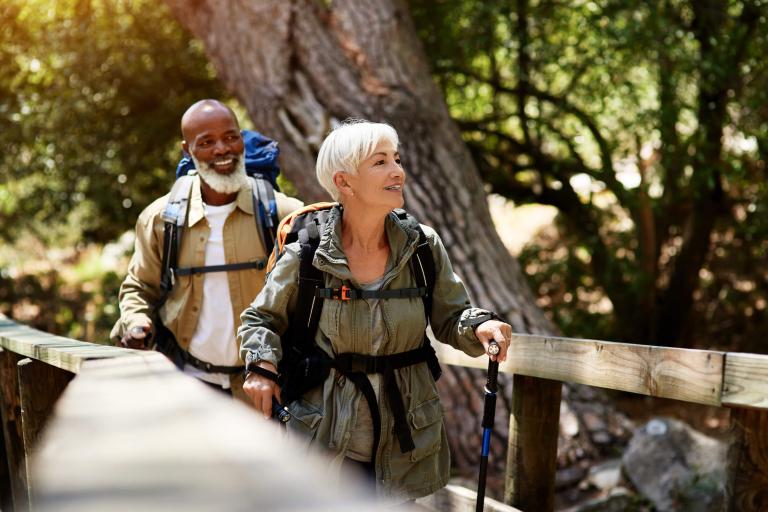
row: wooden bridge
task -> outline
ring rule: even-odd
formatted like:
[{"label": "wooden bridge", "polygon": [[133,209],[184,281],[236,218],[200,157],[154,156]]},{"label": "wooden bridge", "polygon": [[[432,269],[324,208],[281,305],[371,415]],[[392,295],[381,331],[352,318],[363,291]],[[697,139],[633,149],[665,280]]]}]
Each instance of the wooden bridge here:
[{"label": "wooden bridge", "polygon": [[[246,406],[222,399],[203,385],[175,370],[162,355],[76,341],[34,330],[0,317],[0,406],[3,428],[0,452],[8,463],[0,466],[0,510],[148,510],[159,509],[220,510],[379,510],[359,486],[332,486],[322,461],[282,441],[277,427],[260,420]],[[543,512],[553,510],[559,412],[563,381],[729,408],[732,426],[728,454],[725,511],[768,511],[768,356],[738,353],[667,348],[576,339],[515,335],[509,357],[500,371],[513,373],[513,410],[510,418],[505,500],[509,505],[489,501],[485,510]],[[474,510],[472,492],[450,487],[422,502],[423,506],[439,510]],[[486,369],[487,358],[473,359],[442,345],[438,353],[442,363]]]}]

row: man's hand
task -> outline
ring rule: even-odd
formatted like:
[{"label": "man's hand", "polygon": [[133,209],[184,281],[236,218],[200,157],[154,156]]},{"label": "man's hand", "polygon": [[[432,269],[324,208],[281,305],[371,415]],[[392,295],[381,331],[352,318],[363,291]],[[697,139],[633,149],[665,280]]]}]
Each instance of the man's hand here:
[{"label": "man's hand", "polygon": [[498,320],[489,320],[477,326],[475,330],[475,334],[484,347],[487,353],[490,342],[495,339],[500,349],[498,356],[488,356],[495,361],[502,362],[506,360],[507,356],[507,352],[511,342],[512,330],[511,325]]},{"label": "man's hand", "polygon": [[147,337],[151,333],[152,324],[150,320],[146,320],[142,323],[133,327],[124,334],[120,341],[120,345],[125,348],[145,350],[149,348],[146,343]]},{"label": "man's hand", "polygon": [[[280,402],[280,388],[275,382],[266,377],[253,373],[249,373],[247,378],[243,385],[243,389],[251,400],[255,408],[263,413],[265,418],[270,419],[272,412],[272,396],[276,397]],[[277,374],[277,370],[274,365],[265,361],[261,361],[257,366]]]}]

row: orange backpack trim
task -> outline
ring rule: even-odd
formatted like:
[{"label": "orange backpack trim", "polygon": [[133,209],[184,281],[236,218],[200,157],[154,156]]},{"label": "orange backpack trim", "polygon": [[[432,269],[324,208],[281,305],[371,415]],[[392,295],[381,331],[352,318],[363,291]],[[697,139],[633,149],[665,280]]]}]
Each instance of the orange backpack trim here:
[{"label": "orange backpack trim", "polygon": [[278,256],[283,254],[285,242],[292,230],[295,219],[308,213],[330,209],[339,204],[335,202],[319,202],[307,205],[292,212],[283,218],[278,225],[274,249],[270,255],[266,268],[267,273],[271,272],[277,262]]}]

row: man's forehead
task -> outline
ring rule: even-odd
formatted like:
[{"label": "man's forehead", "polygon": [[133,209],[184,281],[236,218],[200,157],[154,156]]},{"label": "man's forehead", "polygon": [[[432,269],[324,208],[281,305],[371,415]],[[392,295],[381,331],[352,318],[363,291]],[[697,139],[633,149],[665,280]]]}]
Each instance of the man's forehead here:
[{"label": "man's forehead", "polygon": [[239,131],[237,120],[232,113],[225,109],[221,108],[204,108],[189,113],[184,119],[182,125],[182,131],[186,137],[192,138],[215,132],[228,131]]}]

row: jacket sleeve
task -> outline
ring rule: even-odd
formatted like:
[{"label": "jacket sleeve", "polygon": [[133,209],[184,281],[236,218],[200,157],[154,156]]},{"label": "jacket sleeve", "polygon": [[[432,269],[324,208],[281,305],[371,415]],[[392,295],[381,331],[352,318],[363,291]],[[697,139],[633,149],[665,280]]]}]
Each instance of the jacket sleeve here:
[{"label": "jacket sleeve", "polygon": [[237,334],[240,345],[240,355],[244,362],[249,352],[254,354],[257,361],[267,361],[277,366],[282,357],[281,335],[287,330],[291,314],[295,310],[298,286],[298,271],[299,265],[298,244],[288,244],[283,254],[267,277],[265,285],[248,308],[241,314],[241,325],[238,329]]},{"label": "jacket sleeve", "polygon": [[130,261],[127,275],[121,286],[119,294],[119,303],[121,316],[112,330],[110,337],[115,341],[119,340],[123,334],[133,327],[151,319],[153,315],[153,305],[157,303],[161,294],[160,287],[161,259],[162,241],[153,223],[160,221],[147,209],[140,215],[136,225],[136,235],[134,252]]},{"label": "jacket sleeve", "polygon": [[286,195],[275,190],[275,195],[278,213],[278,218],[281,220],[293,211],[303,207],[304,203],[298,199]]},{"label": "jacket sleeve", "polygon": [[432,228],[422,225],[432,251],[435,267],[436,278],[433,296],[432,311],[430,322],[434,335],[438,340],[475,357],[484,354],[484,348],[476,336],[472,327],[465,326],[463,322],[491,312],[484,309],[471,307],[467,291],[462,281],[454,272],[446,250],[440,238]]}]

